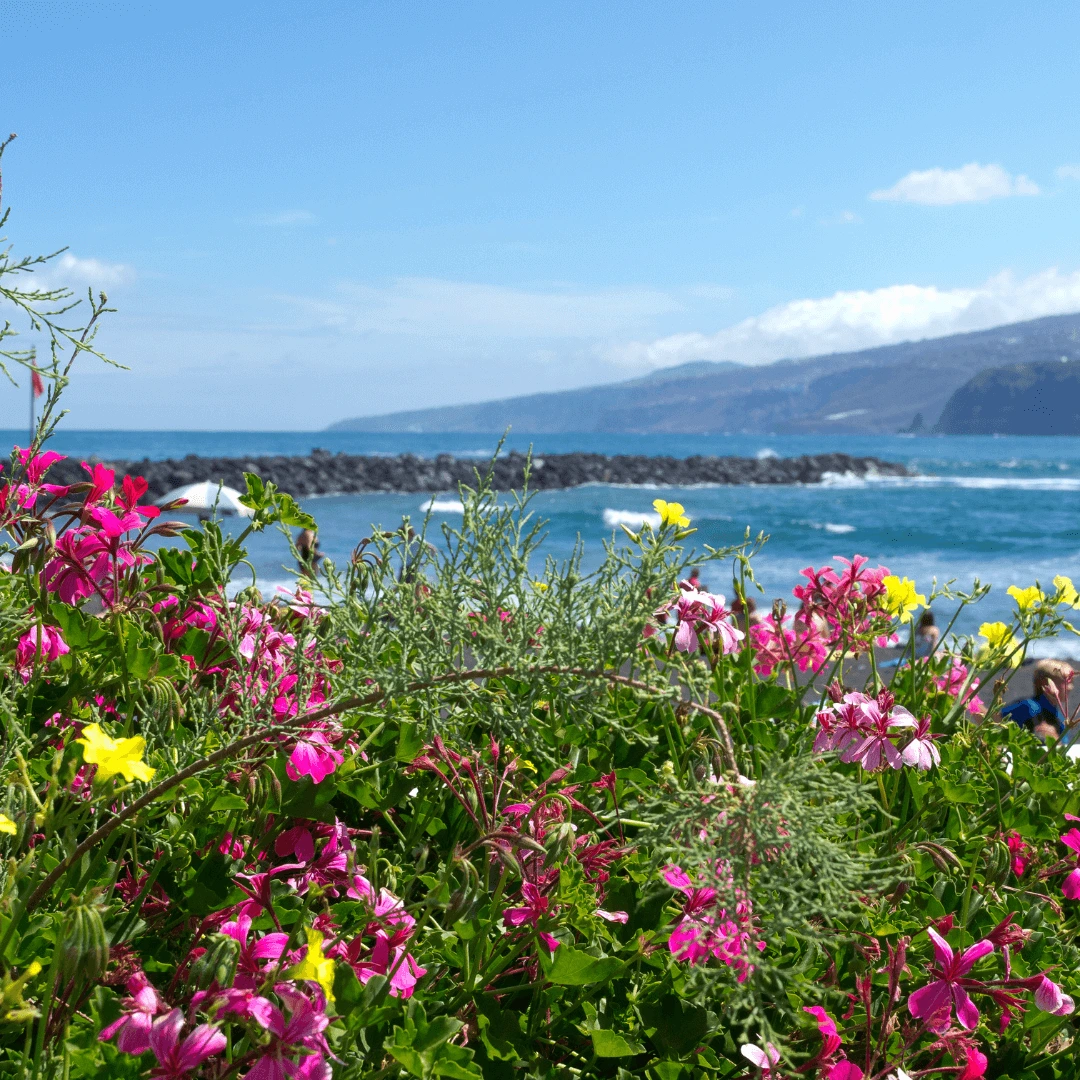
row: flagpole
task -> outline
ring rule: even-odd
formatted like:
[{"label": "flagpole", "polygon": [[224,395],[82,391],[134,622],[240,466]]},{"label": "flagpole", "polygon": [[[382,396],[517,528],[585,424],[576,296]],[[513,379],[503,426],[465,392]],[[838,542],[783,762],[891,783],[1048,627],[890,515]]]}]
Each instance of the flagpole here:
[{"label": "flagpole", "polygon": [[29,380],[29,438],[28,447],[33,445],[35,430],[35,394],[33,370],[31,370],[31,376]]}]

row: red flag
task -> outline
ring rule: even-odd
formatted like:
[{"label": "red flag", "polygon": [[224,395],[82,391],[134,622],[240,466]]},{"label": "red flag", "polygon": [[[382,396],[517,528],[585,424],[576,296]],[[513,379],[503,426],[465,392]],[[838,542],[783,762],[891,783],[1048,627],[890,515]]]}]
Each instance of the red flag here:
[{"label": "red flag", "polygon": [[43,395],[45,389],[44,384],[37,369],[32,369],[32,386],[34,398],[37,398]]}]

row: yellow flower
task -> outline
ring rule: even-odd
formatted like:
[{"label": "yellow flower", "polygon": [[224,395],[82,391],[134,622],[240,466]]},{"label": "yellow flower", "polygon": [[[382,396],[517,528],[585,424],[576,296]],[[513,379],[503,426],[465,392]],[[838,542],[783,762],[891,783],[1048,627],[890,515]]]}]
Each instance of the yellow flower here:
[{"label": "yellow flower", "polygon": [[1009,662],[1012,667],[1017,667],[1021,662],[1019,643],[1011,633],[1009,627],[1003,622],[983,623],[979,629],[979,635],[987,640],[987,645],[980,650],[979,659],[986,659],[992,652],[1002,651],[1009,654]]},{"label": "yellow flower", "polygon": [[1022,590],[1016,586],[1010,586],[1006,593],[1015,599],[1022,614],[1045,600],[1045,596],[1037,586],[1032,586]]},{"label": "yellow flower", "polygon": [[81,738],[75,741],[83,747],[83,758],[86,763],[98,765],[95,780],[105,781],[120,773],[128,782],[137,779],[149,782],[157,771],[142,761],[145,750],[145,739],[140,736],[115,740],[108,736],[98,724],[89,724],[83,730]]},{"label": "yellow flower", "polygon": [[0,814],[0,833],[14,835],[18,832],[15,822],[3,814]]},{"label": "yellow flower", "polygon": [[690,518],[685,515],[683,505],[676,502],[670,503],[658,498],[653,503],[654,510],[661,516],[661,526],[673,525],[684,528],[690,524]]},{"label": "yellow flower", "polygon": [[287,972],[289,978],[315,981],[321,986],[328,1003],[333,1003],[333,991],[335,960],[323,956],[322,945],[324,938],[322,933],[311,928],[305,928],[308,945],[304,959]]},{"label": "yellow flower", "polygon": [[533,581],[532,586],[536,592],[541,593],[548,591],[550,585],[546,582],[540,581]]},{"label": "yellow flower", "polygon": [[1080,610],[1080,596],[1069,577],[1065,576],[1057,576],[1053,579],[1053,583],[1058,592],[1058,603],[1064,603]]},{"label": "yellow flower", "polygon": [[902,579],[894,575],[888,575],[882,580],[886,590],[885,607],[890,614],[899,617],[901,623],[907,623],[911,621],[912,613],[920,607],[926,607],[926,596],[916,592],[915,583],[906,577]]}]

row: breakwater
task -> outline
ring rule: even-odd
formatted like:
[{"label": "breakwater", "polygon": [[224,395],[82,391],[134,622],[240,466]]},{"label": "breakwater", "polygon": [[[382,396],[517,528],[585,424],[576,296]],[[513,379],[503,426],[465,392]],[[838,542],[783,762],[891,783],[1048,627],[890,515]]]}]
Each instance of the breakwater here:
[{"label": "breakwater", "polygon": [[[153,499],[185,484],[210,480],[243,490],[245,471],[255,473],[295,496],[374,492],[434,493],[456,491],[459,484],[476,485],[476,471],[493,470],[496,489],[521,488],[528,457],[515,451],[488,462],[457,458],[444,454],[429,459],[407,454],[396,456],[360,456],[315,449],[307,456],[276,456],[223,458],[189,455],[181,459],[108,462],[118,472],[145,476]],[[816,484],[831,475],[908,475],[905,466],[875,458],[832,453],[785,458],[761,458],[694,456],[686,458],[653,456],[570,453],[532,457],[529,486],[547,490],[571,488],[590,483],[677,486],[701,484],[732,485]],[[70,483],[87,478],[77,461],[68,459],[53,466],[48,478],[53,482]]]}]

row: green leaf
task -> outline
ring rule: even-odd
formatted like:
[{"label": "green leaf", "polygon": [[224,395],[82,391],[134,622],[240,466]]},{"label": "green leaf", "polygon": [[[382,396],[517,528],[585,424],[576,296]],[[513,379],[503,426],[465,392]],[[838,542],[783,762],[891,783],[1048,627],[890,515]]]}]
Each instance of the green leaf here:
[{"label": "green leaf", "polygon": [[412,762],[419,754],[423,746],[423,739],[419,733],[418,726],[414,723],[404,720],[400,725],[397,747],[395,753],[395,761],[406,763]]},{"label": "green leaf", "polygon": [[552,961],[545,962],[541,952],[541,961],[549,981],[557,985],[582,986],[605,981],[620,973],[624,967],[624,962],[615,957],[596,957],[563,944],[557,950]]},{"label": "green leaf", "polygon": [[348,963],[339,963],[335,965],[333,989],[335,1008],[341,1015],[346,1016],[363,1001],[364,989],[357,978],[353,969]]},{"label": "green leaf", "polygon": [[196,873],[188,891],[188,903],[196,914],[205,915],[223,907],[232,889],[232,883],[228,874],[228,864],[224,854],[214,851],[200,862]]},{"label": "green leaf", "polygon": [[606,1058],[613,1058],[634,1056],[643,1052],[641,1044],[631,1038],[607,1029],[594,1029],[590,1033],[592,1039],[594,1051],[597,1057]]},{"label": "green leaf", "polygon": [[681,1056],[698,1046],[706,1033],[708,1020],[707,1009],[685,1001],[673,994],[668,994],[657,1004],[640,1006],[639,1011],[650,1037],[659,1049]]},{"label": "green leaf", "polygon": [[961,804],[978,804],[982,802],[982,798],[972,785],[964,783],[957,783],[947,780],[942,780],[941,785],[942,791],[946,799],[951,802]]},{"label": "green leaf", "polygon": [[219,811],[240,810],[245,810],[248,806],[247,800],[240,796],[232,794],[223,793],[217,796],[211,808],[211,812]]},{"label": "green leaf", "polygon": [[491,996],[485,995],[476,1000],[478,1027],[488,1055],[497,1060],[512,1061],[521,1056],[514,1043],[521,1037],[520,1014],[510,1009],[505,1008]]}]

